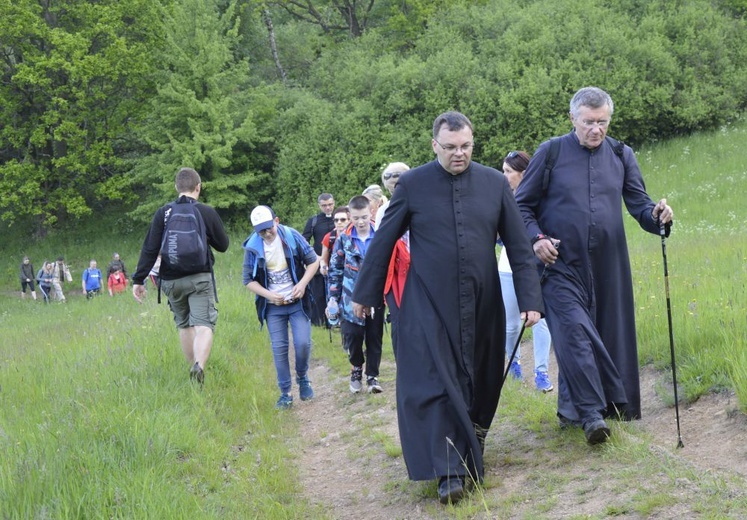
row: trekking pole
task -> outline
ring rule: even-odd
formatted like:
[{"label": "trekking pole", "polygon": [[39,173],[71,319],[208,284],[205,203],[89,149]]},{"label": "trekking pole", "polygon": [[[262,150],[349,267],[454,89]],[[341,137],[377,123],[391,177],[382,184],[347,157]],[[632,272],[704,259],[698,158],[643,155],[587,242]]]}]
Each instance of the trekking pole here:
[{"label": "trekking pole", "polygon": [[515,344],[512,352],[507,366],[503,375],[501,387],[505,384],[511,365],[513,362],[524,332],[525,330],[526,320],[527,319],[523,320],[519,335]]},{"label": "trekking pole", "polygon": [[684,446],[681,435],[680,422],[680,418],[678,402],[678,393],[676,373],[675,352],[674,347],[673,330],[670,297],[668,275],[667,257],[666,250],[666,233],[665,224],[660,225],[660,232],[662,249],[664,272],[665,289],[667,309],[669,334],[670,350],[672,369],[672,375],[674,391],[674,396],[676,416],[677,433],[678,437],[677,448],[683,448]]}]

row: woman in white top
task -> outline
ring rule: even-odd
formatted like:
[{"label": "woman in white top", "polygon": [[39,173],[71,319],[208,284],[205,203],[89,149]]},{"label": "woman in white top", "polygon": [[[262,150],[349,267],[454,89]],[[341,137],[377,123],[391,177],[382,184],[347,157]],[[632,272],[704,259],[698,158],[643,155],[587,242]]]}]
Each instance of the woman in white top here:
[{"label": "woman in white top", "polygon": [[[520,313],[514,287],[511,268],[504,248],[502,248],[498,265],[502,293],[506,314],[506,355],[509,360],[518,338],[521,326]],[[534,352],[535,376],[535,387],[542,392],[549,392],[553,390],[553,386],[548,377],[548,366],[551,343],[551,336],[544,318],[532,328]],[[505,158],[503,164],[503,172],[512,188],[515,191],[522,179],[530,158],[526,152],[520,151],[512,151]],[[512,376],[517,379],[522,380],[519,346],[509,370]]]}]

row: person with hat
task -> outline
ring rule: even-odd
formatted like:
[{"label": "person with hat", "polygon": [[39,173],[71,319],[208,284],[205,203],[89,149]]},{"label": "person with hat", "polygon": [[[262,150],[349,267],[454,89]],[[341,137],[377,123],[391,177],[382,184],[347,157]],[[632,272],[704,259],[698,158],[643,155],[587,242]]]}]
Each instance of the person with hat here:
[{"label": "person with hat", "polygon": [[280,392],[280,396],[276,404],[276,409],[290,409],[293,403],[292,382],[288,352],[289,345],[288,324],[291,328],[295,355],[296,382],[299,388],[299,398],[304,401],[314,398],[314,394],[308,374],[311,346],[311,323],[312,301],[307,287],[318,270],[319,260],[315,251],[297,230],[281,224],[272,209],[260,204],[251,213],[250,218],[254,231],[244,242],[243,284],[254,294],[257,314],[261,327],[267,323]]}]

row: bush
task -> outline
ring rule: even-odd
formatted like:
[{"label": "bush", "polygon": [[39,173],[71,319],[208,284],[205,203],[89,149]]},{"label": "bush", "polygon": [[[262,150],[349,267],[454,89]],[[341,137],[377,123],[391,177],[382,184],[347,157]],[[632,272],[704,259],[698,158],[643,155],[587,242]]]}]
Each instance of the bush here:
[{"label": "bush", "polygon": [[330,190],[341,201],[379,179],[380,168],[393,159],[415,165],[431,160],[430,124],[438,113],[453,109],[464,112],[475,124],[475,160],[497,167],[510,149],[534,150],[544,139],[569,131],[568,104],[575,90],[591,84],[607,90],[617,103],[610,135],[634,145],[715,127],[737,117],[747,103],[746,36],[743,20],[732,18],[705,0],[673,3],[665,0],[609,2],[595,0],[582,4],[569,0],[542,2],[495,0],[470,7],[459,5],[437,14],[408,54],[392,55],[384,38],[374,31],[324,53],[310,74],[302,101],[281,116],[284,120],[278,164],[278,209],[281,214],[294,218],[313,213],[317,193]]}]

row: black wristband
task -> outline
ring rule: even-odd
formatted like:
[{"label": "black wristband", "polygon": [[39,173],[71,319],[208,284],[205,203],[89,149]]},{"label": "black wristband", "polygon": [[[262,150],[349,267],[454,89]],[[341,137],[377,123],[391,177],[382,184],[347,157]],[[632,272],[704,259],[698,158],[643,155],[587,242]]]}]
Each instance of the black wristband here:
[{"label": "black wristband", "polygon": [[540,240],[545,239],[549,238],[548,237],[541,233],[536,235],[531,239],[531,244],[533,245]]}]

